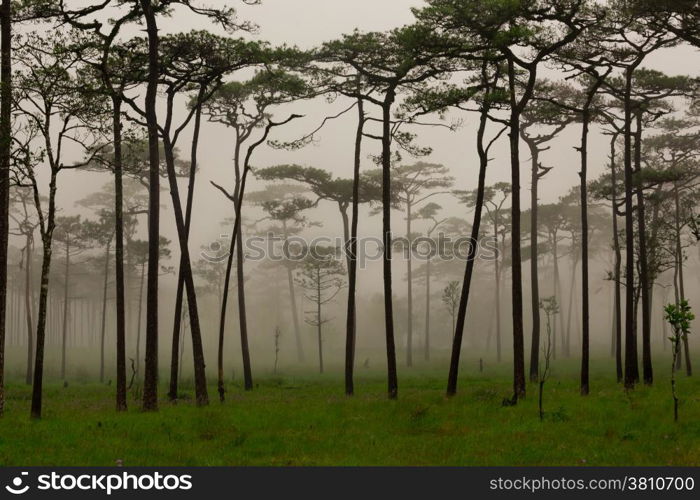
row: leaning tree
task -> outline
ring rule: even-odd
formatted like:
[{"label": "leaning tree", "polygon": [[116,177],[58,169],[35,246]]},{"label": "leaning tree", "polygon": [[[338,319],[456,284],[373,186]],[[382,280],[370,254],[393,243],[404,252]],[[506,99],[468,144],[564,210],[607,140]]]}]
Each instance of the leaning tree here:
[{"label": "leaning tree", "polygon": [[[308,96],[308,88],[304,81],[292,74],[277,68],[258,71],[251,79],[244,82],[230,82],[217,89],[212,98],[204,103],[203,112],[209,121],[222,124],[231,129],[234,137],[234,186],[232,192],[216,183],[212,183],[234,206],[235,217],[231,237],[231,247],[228,255],[219,324],[218,389],[220,400],[224,400],[223,363],[223,349],[227,307],[234,252],[236,257],[240,333],[246,391],[253,388],[252,373],[248,343],[247,322],[244,283],[244,260],[241,224],[247,177],[252,168],[251,159],[256,149],[266,142],[272,129],[286,125],[301,115],[292,114],[284,121],[274,121],[275,108]],[[267,57],[275,61],[280,56],[269,52]],[[304,358],[299,341],[297,345],[299,357]],[[295,322],[295,330],[299,339],[297,322]]]}]

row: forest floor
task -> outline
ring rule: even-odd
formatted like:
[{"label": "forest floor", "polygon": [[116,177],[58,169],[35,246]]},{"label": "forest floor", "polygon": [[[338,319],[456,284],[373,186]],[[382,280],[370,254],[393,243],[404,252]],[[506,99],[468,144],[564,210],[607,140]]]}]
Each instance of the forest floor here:
[{"label": "forest floor", "polygon": [[[189,396],[172,405],[163,400],[158,413],[143,413],[132,394],[128,413],[118,414],[113,410],[114,387],[76,382],[46,385],[43,420],[29,420],[30,387],[11,383],[7,389],[6,415],[0,419],[0,465],[78,465],[111,466],[119,461],[128,466],[168,466],[260,465],[264,466],[359,465],[700,465],[700,379],[679,374],[680,422],[674,424],[668,374],[664,366],[657,366],[657,384],[626,392],[607,374],[595,369],[589,397],[580,397],[575,369],[556,371],[545,387],[545,419],[538,419],[536,384],[528,384],[528,397],[512,408],[501,404],[510,393],[509,367],[504,363],[491,373],[472,370],[461,379],[459,395],[449,400],[444,395],[444,370],[401,369],[399,400],[386,400],[384,380],[379,372],[358,373],[355,398],[344,397],[341,374],[320,376],[294,375],[260,377],[254,390],[246,393],[236,383],[229,384],[226,403],[219,404],[214,386],[210,388],[211,406],[196,409]],[[191,385],[184,385],[182,394],[191,394]]]}]

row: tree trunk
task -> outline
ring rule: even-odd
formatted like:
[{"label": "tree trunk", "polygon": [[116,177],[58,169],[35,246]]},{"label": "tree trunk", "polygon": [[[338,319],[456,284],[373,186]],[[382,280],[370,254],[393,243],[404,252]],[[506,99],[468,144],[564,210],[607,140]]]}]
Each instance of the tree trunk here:
[{"label": "tree trunk", "polygon": [[624,152],[625,208],[625,235],[626,239],[625,278],[626,283],[625,314],[625,365],[624,384],[626,389],[633,389],[639,378],[637,352],[637,341],[635,328],[634,307],[634,276],[635,272],[634,251],[634,239],[633,172],[632,149],[632,102],[631,97],[634,68],[630,67],[626,71],[626,84],[624,102],[625,123]]},{"label": "tree trunk", "polygon": [[[553,295],[559,304],[561,300],[560,296],[561,294],[561,290],[559,266],[558,243],[558,235],[556,231],[554,231],[552,238],[553,268]],[[551,334],[552,342],[552,353],[553,359],[556,359],[557,347],[557,329],[556,318],[554,318],[552,322],[552,330]]]},{"label": "tree trunk", "polygon": [[[683,251],[681,239],[680,208],[680,200],[678,187],[676,183],[674,187],[675,219],[676,264],[678,279],[678,292],[680,300],[685,300],[685,290],[683,264]],[[684,358],[687,376],[692,376],[692,367],[687,333],[682,336],[682,341],[684,353]]]},{"label": "tree trunk", "polygon": [[192,339],[196,401],[198,406],[204,406],[208,404],[208,393],[206,381],[205,365],[197,300],[188,245],[189,235],[189,229],[186,224],[182,208],[175,169],[175,163],[173,147],[168,137],[163,138],[171,197],[176,223],[179,245],[181,253],[181,262],[184,282],[187,299],[188,312],[190,323],[190,332]]},{"label": "tree trunk", "polygon": [[124,251],[123,189],[121,119],[121,100],[113,96],[113,130],[115,197],[115,248],[116,310],[116,360],[117,364],[116,377],[116,411],[123,411],[127,410],[126,381],[126,332]]},{"label": "tree trunk", "polygon": [[618,383],[623,382],[622,345],[622,316],[621,293],[621,274],[622,258],[619,237],[617,206],[617,175],[615,143],[618,135],[614,135],[611,141],[611,159],[612,203],[613,240],[614,258],[614,273],[613,277],[614,283],[615,348],[616,374]]},{"label": "tree trunk", "polygon": [[66,234],[65,251],[65,265],[64,274],[65,278],[64,282],[63,299],[62,332],[61,357],[61,373],[60,378],[65,380],[66,374],[66,354],[67,332],[68,325],[69,293],[70,261],[70,235]]},{"label": "tree trunk", "polygon": [[357,102],[358,110],[358,123],[355,141],[353,173],[352,217],[349,241],[346,243],[348,251],[348,300],[346,314],[346,337],[345,360],[345,393],[349,396],[354,395],[354,369],[356,334],[356,297],[357,275],[357,245],[359,214],[359,195],[362,143],[365,119],[364,110],[364,102],[362,98],[358,98]]},{"label": "tree trunk", "polygon": [[531,249],[530,268],[531,294],[532,332],[531,340],[530,373],[530,381],[538,381],[539,371],[540,332],[541,328],[540,321],[539,296],[539,271],[538,267],[539,263],[538,240],[538,199],[539,169],[539,151],[536,144],[526,140],[529,146],[532,158],[531,173],[531,187],[530,236]]},{"label": "tree trunk", "polygon": [[[653,371],[651,351],[651,311],[650,294],[651,284],[649,276],[646,229],[645,198],[641,182],[636,191],[637,199],[637,210],[639,246],[640,276],[642,311],[642,349],[643,377],[645,385],[651,385],[653,381]],[[634,171],[637,176],[641,176],[643,120],[641,108],[636,114],[635,155],[635,164]]]},{"label": "tree trunk", "polygon": [[[470,291],[476,259],[477,244],[479,237],[485,195],[486,173],[489,161],[488,152],[484,145],[486,128],[487,127],[489,107],[484,104],[481,111],[479,128],[477,136],[477,146],[479,157],[479,172],[477,192],[471,235],[469,251],[462,287],[459,305],[457,310],[456,325],[453,330],[453,338],[446,396],[452,396],[456,394],[463,337]],[[500,340],[499,342],[499,354],[500,352]]]},{"label": "tree trunk", "polygon": [[[176,401],[178,396],[179,350],[179,342],[184,282],[184,269],[185,265],[182,253],[179,266],[173,327],[173,336],[171,348],[171,365],[168,397],[171,402]],[[195,113],[194,127],[192,140],[191,157],[186,204],[185,212],[185,229],[187,242],[189,239],[197,165],[197,152],[201,123],[201,103],[204,87],[201,87],[198,95]]]},{"label": "tree trunk", "polygon": [[412,238],[411,234],[412,226],[412,203],[408,199],[406,204],[407,214],[407,222],[406,226],[407,234],[407,238],[409,245],[407,256],[407,339],[406,362],[407,367],[412,367],[413,363],[413,313],[412,262]]},{"label": "tree trunk", "polygon": [[510,137],[511,171],[512,204],[511,211],[511,237],[512,283],[512,304],[514,371],[514,400],[525,396],[526,391],[524,349],[522,278],[521,235],[520,187],[520,155],[519,151],[520,129],[520,107],[516,101],[515,71],[513,58],[511,56],[508,60],[509,83],[511,98]]},{"label": "tree trunk", "polygon": [[155,14],[151,0],[139,0],[145,18],[149,51],[147,92],[145,99],[145,106],[149,147],[149,202],[148,233],[149,237],[147,291],[145,372],[143,392],[143,410],[154,411],[158,409],[158,287],[160,237],[159,225],[160,195],[160,178],[159,137],[156,107],[159,73],[159,56],[158,52],[159,38]]},{"label": "tree trunk", "polygon": [[[237,236],[236,262],[237,268],[237,291],[239,315],[239,325],[245,390],[253,390],[253,384],[251,362],[249,346],[247,322],[247,315],[245,295],[245,285],[244,262],[245,254],[243,246],[242,230],[239,229]],[[236,201],[241,194],[240,150],[240,141],[237,141],[235,157],[235,184],[234,197]],[[242,217],[242,207],[240,212],[235,217]]]},{"label": "tree trunk", "polygon": [[136,350],[135,356],[136,356],[135,370],[137,375],[141,374],[140,373],[140,354],[142,318],[143,294],[144,283],[145,267],[145,260],[141,265],[141,272],[139,290],[139,299],[137,317],[138,324],[137,325]]},{"label": "tree trunk", "polygon": [[26,257],[25,268],[25,308],[27,332],[27,360],[25,381],[28,386],[32,383],[33,375],[34,338],[34,330],[32,308],[32,288],[31,283],[32,279],[31,272],[32,248],[32,235],[27,233],[26,240],[25,253]]},{"label": "tree trunk", "polygon": [[582,118],[583,124],[580,153],[581,157],[580,186],[581,220],[581,261],[582,311],[582,351],[580,381],[580,394],[586,396],[590,391],[590,329],[589,306],[589,233],[588,210],[588,143],[590,116],[589,105],[592,95],[584,110]]},{"label": "tree trunk", "polygon": [[430,361],[430,327],[431,287],[430,279],[431,277],[431,256],[429,255],[426,261],[426,286],[425,290],[426,298],[425,309],[426,307],[425,316],[425,332],[424,357],[425,361]]},{"label": "tree trunk", "polygon": [[319,357],[319,371],[322,375],[324,373],[323,352],[322,325],[322,305],[321,284],[320,267],[317,267],[316,271],[317,299],[317,310],[316,314],[317,318],[318,353]]},{"label": "tree trunk", "polygon": [[3,0],[0,9],[0,151],[0,416],[4,415],[5,395],[5,347],[7,319],[7,271],[9,232],[9,209],[10,171],[12,136],[12,87],[11,83],[12,71],[12,54],[11,50],[12,24],[12,9],[10,0]]},{"label": "tree trunk", "polygon": [[[182,315],[182,299],[185,282],[185,269],[184,254],[181,254],[177,277],[177,289],[175,293],[175,312],[173,318],[173,338],[170,353],[170,382],[168,390],[168,398],[171,402],[177,400],[178,384],[180,341],[180,326]],[[189,177],[187,187],[187,199],[185,203],[185,228],[186,238],[189,243],[190,227],[192,216],[192,206],[194,199],[194,190],[197,171],[197,147],[199,143],[199,134],[202,117],[202,108],[200,103],[202,98],[203,88],[200,88],[194,122],[194,129],[192,133],[192,144]]]},{"label": "tree trunk", "polygon": [[496,315],[496,336],[497,362],[500,363],[502,358],[501,318],[501,257],[500,253],[502,250],[499,239],[499,217],[497,212],[494,219],[494,236],[496,240],[497,250],[497,254],[494,262],[495,274],[495,293]]},{"label": "tree trunk", "polygon": [[108,243],[106,248],[104,270],[103,287],[102,310],[101,330],[100,339],[100,383],[104,383],[105,365],[105,348],[106,326],[106,321],[108,294],[109,259],[110,251],[110,243]]},{"label": "tree trunk", "polygon": [[[49,303],[49,280],[52,251],[52,239],[55,226],[56,200],[56,183],[57,169],[52,165],[49,186],[49,204],[46,222],[41,231],[43,253],[42,258],[41,276],[39,298],[39,308],[37,320],[35,360],[34,365],[31,408],[30,412],[31,418],[41,418],[42,409],[43,379],[44,358],[47,322]],[[40,206],[39,194],[35,189],[34,195],[36,208]]]},{"label": "tree trunk", "polygon": [[383,114],[382,155],[382,214],[383,248],[383,280],[385,323],[385,331],[387,355],[388,395],[389,399],[396,399],[398,395],[398,384],[395,345],[393,307],[392,272],[392,254],[391,211],[392,192],[391,187],[391,176],[392,106],[395,100],[395,88],[390,88],[387,92],[382,108]]}]

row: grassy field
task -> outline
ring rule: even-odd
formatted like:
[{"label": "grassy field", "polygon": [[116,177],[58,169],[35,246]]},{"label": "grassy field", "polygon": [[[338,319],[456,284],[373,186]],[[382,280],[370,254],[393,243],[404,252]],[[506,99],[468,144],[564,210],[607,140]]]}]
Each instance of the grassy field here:
[{"label": "grassy field", "polygon": [[[700,465],[700,380],[680,376],[679,389],[683,399],[680,422],[674,425],[667,372],[659,365],[659,380],[654,387],[640,387],[628,393],[596,368],[590,397],[579,397],[574,367],[556,374],[545,388],[546,420],[539,421],[535,385],[529,385],[529,397],[514,407],[502,407],[503,398],[509,395],[510,381],[506,364],[490,373],[467,373],[460,383],[460,395],[448,400],[444,396],[444,370],[401,371],[399,401],[387,401],[383,377],[377,372],[359,373],[356,397],[348,399],[342,395],[342,379],[339,375],[260,377],[254,391],[245,394],[235,383],[228,386],[228,400],[223,404],[214,401],[208,408],[195,408],[187,398],[174,405],[163,402],[159,413],[141,413],[138,401],[130,398],[131,409],[125,415],[113,412],[113,387],[76,383],[47,385],[45,395],[45,417],[38,422],[28,419],[30,389],[17,383],[8,387],[7,413],[0,421],[0,465],[83,465],[110,466],[120,461],[129,466],[199,465],[268,465],[279,466],[336,465]],[[192,389],[185,384],[183,395]]]}]

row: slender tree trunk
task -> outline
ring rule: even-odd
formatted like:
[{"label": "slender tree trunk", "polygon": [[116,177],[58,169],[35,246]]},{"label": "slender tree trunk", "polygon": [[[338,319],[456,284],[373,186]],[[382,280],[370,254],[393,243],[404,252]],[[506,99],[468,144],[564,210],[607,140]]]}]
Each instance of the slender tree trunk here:
[{"label": "slender tree trunk", "polygon": [[[684,279],[683,262],[684,258],[681,238],[680,209],[680,198],[677,184],[674,186],[675,220],[676,265],[678,278],[678,292],[680,301],[685,300],[685,290]],[[687,376],[692,376],[692,367],[687,334],[683,334],[681,339],[683,345],[685,366]]]},{"label": "slender tree trunk", "polygon": [[566,357],[570,357],[571,353],[571,327],[573,314],[575,307],[574,301],[576,294],[575,290],[577,282],[577,269],[579,257],[578,251],[576,251],[573,261],[572,266],[571,280],[569,289],[567,315],[566,333],[565,344],[565,353]]},{"label": "slender tree trunk", "polygon": [[[484,204],[486,181],[486,173],[489,161],[488,152],[485,146],[485,133],[487,128],[489,107],[483,104],[480,116],[480,123],[477,136],[477,148],[479,156],[479,171],[477,193],[468,255],[457,314],[456,325],[453,330],[453,339],[446,395],[451,396],[456,395],[462,344],[471,284],[476,260],[477,243],[479,239],[481,222]],[[500,352],[500,340],[499,342],[499,354]],[[484,66],[484,74],[486,70]]]},{"label": "slender tree trunk", "polygon": [[525,396],[526,392],[524,348],[523,315],[521,233],[520,192],[520,154],[519,150],[520,130],[520,107],[516,100],[515,68],[513,58],[509,57],[508,61],[509,71],[509,83],[511,98],[510,137],[512,203],[511,212],[511,226],[512,236],[511,240],[512,280],[512,304],[514,371],[514,400]]},{"label": "slender tree trunk", "polygon": [[[49,300],[49,280],[52,251],[52,240],[55,227],[56,201],[56,178],[58,170],[55,165],[51,165],[51,175],[49,185],[49,203],[47,216],[41,232],[43,253],[42,258],[41,276],[39,298],[39,308],[36,329],[36,344],[32,391],[32,398],[30,416],[36,419],[41,418],[42,410],[43,380],[44,357]],[[36,208],[40,206],[39,194],[35,189],[34,194]]]},{"label": "slender tree trunk", "polygon": [[[240,231],[242,221],[241,216],[247,178],[250,171],[250,160],[255,149],[266,141],[271,129],[277,126],[283,125],[299,117],[300,116],[292,114],[287,120],[277,123],[269,121],[261,138],[248,148],[244,162],[239,194],[235,201],[235,211],[236,215],[231,238],[231,247],[228,252],[227,263],[224,280],[223,296],[221,302],[221,306],[219,328],[219,339],[220,353],[222,353],[226,321],[226,313],[231,274],[233,263],[233,256]],[[223,370],[222,363],[222,354],[219,355],[219,371]],[[219,380],[222,380],[223,377],[220,373]]]},{"label": "slender tree trunk", "polygon": [[143,410],[154,411],[158,409],[158,286],[160,238],[159,216],[160,204],[160,172],[158,124],[156,110],[159,73],[159,61],[158,57],[159,39],[156,17],[151,0],[139,0],[146,23],[149,56],[148,65],[148,80],[145,106],[149,146],[149,204],[148,231],[149,237],[146,322],[146,347],[143,398]]},{"label": "slender tree trunk", "polygon": [[345,360],[345,394],[351,397],[354,393],[354,370],[356,335],[356,298],[357,276],[357,245],[359,214],[359,195],[362,143],[365,119],[364,108],[364,102],[362,98],[358,98],[357,102],[358,110],[358,121],[355,142],[353,173],[352,216],[350,238],[347,244],[348,254],[348,300],[346,314],[346,337]]},{"label": "slender tree trunk", "polygon": [[205,365],[196,291],[192,272],[190,254],[188,244],[189,234],[182,208],[176,174],[173,147],[166,136],[163,140],[171,196],[176,223],[181,256],[181,261],[186,294],[192,341],[196,401],[198,406],[205,406],[209,403],[205,369]]},{"label": "slender tree trunk", "polygon": [[412,267],[412,238],[411,234],[412,226],[412,203],[408,199],[406,204],[407,214],[407,222],[406,226],[407,234],[407,238],[409,245],[407,256],[407,341],[406,364],[409,368],[413,366],[413,292],[412,282],[413,278]]},{"label": "slender tree trunk", "polygon": [[[171,402],[176,401],[178,396],[179,350],[182,310],[183,292],[185,282],[184,273],[185,264],[184,259],[184,254],[181,254],[180,265],[179,265],[173,328],[173,336],[171,348],[171,359],[170,376],[168,397]],[[201,102],[204,89],[202,86],[199,93],[196,107],[191,152],[191,157],[185,213],[185,228],[186,238],[189,243],[190,227],[197,167],[197,153],[201,122]]]},{"label": "slender tree trunk", "polygon": [[500,363],[502,358],[502,347],[501,324],[501,256],[500,254],[502,250],[499,239],[499,217],[497,212],[494,219],[494,235],[497,247],[497,254],[494,261],[495,275],[495,293],[496,315],[496,336],[497,362]]},{"label": "slender tree trunk", "polygon": [[140,362],[141,358],[140,351],[141,340],[142,318],[143,294],[144,283],[145,267],[145,260],[141,265],[141,272],[139,290],[139,299],[137,317],[137,323],[136,351],[135,355],[136,357],[135,370],[137,375],[141,374],[140,373]]},{"label": "slender tree trunk", "polygon": [[108,294],[109,261],[110,251],[110,243],[108,243],[106,248],[103,281],[102,315],[101,323],[100,346],[100,383],[104,383],[105,365],[105,348],[106,326],[106,322]]},{"label": "slender tree trunk", "polygon": [[391,183],[391,174],[392,106],[395,100],[395,89],[391,88],[387,92],[382,108],[383,114],[382,157],[382,216],[383,238],[383,283],[385,314],[385,329],[387,356],[388,390],[388,399],[396,399],[398,395],[398,382],[396,362],[393,307],[392,272],[391,200],[392,196]]},{"label": "slender tree trunk", "polygon": [[538,381],[539,371],[540,333],[541,329],[539,299],[539,271],[538,267],[539,263],[538,240],[538,196],[539,174],[539,151],[537,145],[531,142],[527,141],[529,146],[532,158],[531,173],[531,193],[530,230],[531,255],[530,262],[531,300],[532,328],[530,362],[530,381]]},{"label": "slender tree trunk", "polygon": [[319,357],[319,371],[322,375],[324,373],[323,352],[322,323],[322,305],[321,284],[320,267],[317,267],[316,271],[317,299],[317,310],[316,314],[317,318],[318,353]]},{"label": "slender tree trunk", "polygon": [[69,288],[70,266],[70,235],[66,233],[65,252],[65,265],[64,274],[65,278],[64,283],[63,297],[62,334],[61,357],[61,373],[60,377],[65,380],[66,374],[66,352],[69,304]]},{"label": "slender tree trunk", "polygon": [[27,354],[26,375],[25,380],[27,385],[32,384],[33,374],[34,338],[34,330],[32,308],[32,288],[31,284],[32,278],[31,272],[32,250],[32,235],[27,233],[25,250],[26,254],[25,271],[25,308],[27,332]]},{"label": "slender tree trunk", "polygon": [[127,410],[126,379],[126,333],[124,251],[123,185],[121,118],[121,100],[116,97],[112,97],[113,111],[114,172],[115,188],[115,248],[116,310],[116,359],[117,363],[116,384],[116,411],[123,411]]},{"label": "slender tree trunk", "polygon": [[428,256],[426,263],[426,286],[425,290],[426,298],[425,308],[426,306],[425,317],[425,341],[424,348],[425,346],[424,357],[425,361],[430,361],[430,318],[431,296],[431,285],[430,281],[431,277],[431,256]]},{"label": "slender tree trunk", "polygon": [[633,389],[639,378],[637,355],[637,341],[635,328],[634,307],[634,278],[635,272],[634,249],[635,242],[634,233],[633,177],[632,142],[632,101],[631,97],[633,81],[634,67],[629,67],[626,71],[626,84],[624,102],[625,125],[624,150],[625,207],[625,235],[626,239],[625,278],[626,284],[625,315],[625,367],[624,384],[626,389]]},{"label": "slender tree trunk", "polygon": [[[554,231],[552,239],[553,267],[553,295],[557,301],[557,303],[560,303],[561,288],[559,267],[558,244],[558,235],[556,231]],[[552,351],[553,359],[556,359],[557,347],[557,343],[556,339],[557,335],[557,329],[556,318],[554,318],[552,322],[552,330],[551,334],[552,342]],[[563,350],[563,346],[559,348]]]},{"label": "slender tree trunk", "polygon": [[10,0],[3,0],[0,9],[0,151],[0,416],[4,415],[5,397],[5,349],[7,318],[7,271],[9,232],[9,208],[10,170],[12,135],[12,87],[11,83],[12,71],[12,54],[11,49],[12,27],[12,9]]},{"label": "slender tree trunk", "polygon": [[[653,382],[653,371],[651,351],[651,311],[650,294],[651,284],[649,275],[646,228],[645,201],[644,192],[641,184],[636,188],[637,202],[637,211],[639,242],[640,277],[642,312],[642,354],[644,383],[650,386]],[[635,157],[635,164],[634,171],[637,176],[641,176],[642,146],[643,122],[642,109],[636,112]]]},{"label": "slender tree trunk", "polygon": [[581,273],[582,299],[582,351],[580,381],[580,394],[586,396],[590,391],[590,328],[589,305],[589,233],[588,210],[588,145],[590,121],[590,115],[589,104],[594,94],[591,94],[589,102],[585,106],[582,118],[583,123],[580,153],[581,157],[580,185],[581,221],[581,261],[582,269]]},{"label": "slender tree trunk", "polygon": [[614,273],[613,278],[614,282],[615,338],[615,348],[616,374],[618,383],[623,382],[622,343],[622,315],[621,292],[622,257],[619,236],[617,205],[617,175],[615,143],[617,139],[617,134],[611,139],[611,153],[612,207],[613,238],[614,260]]},{"label": "slender tree trunk", "polygon": [[[243,246],[242,230],[239,229],[237,236],[236,262],[237,268],[237,291],[239,315],[239,325],[242,357],[244,376],[244,384],[245,390],[253,390],[253,385],[252,372],[248,336],[245,285],[244,262],[245,254]],[[240,150],[238,140],[235,155],[235,174],[236,178],[234,198],[238,199],[241,194]],[[243,217],[240,212],[236,217]]]}]

